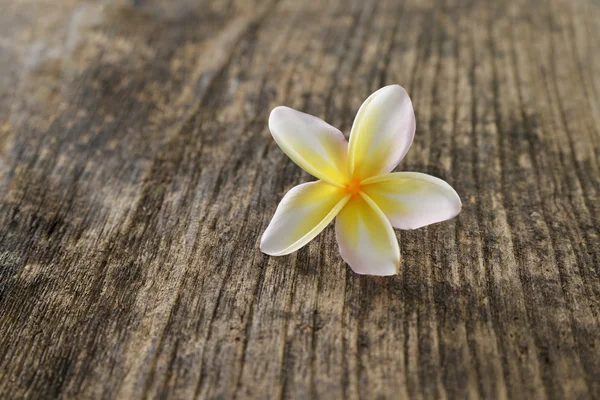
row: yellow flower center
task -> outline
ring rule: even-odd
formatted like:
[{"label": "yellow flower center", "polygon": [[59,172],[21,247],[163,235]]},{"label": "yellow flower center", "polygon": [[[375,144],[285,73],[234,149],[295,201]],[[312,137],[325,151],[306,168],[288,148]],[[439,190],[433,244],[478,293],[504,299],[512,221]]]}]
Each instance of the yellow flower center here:
[{"label": "yellow flower center", "polygon": [[359,180],[357,179],[352,179],[350,182],[345,185],[346,192],[352,195],[353,197],[358,196],[361,190],[361,185]]}]

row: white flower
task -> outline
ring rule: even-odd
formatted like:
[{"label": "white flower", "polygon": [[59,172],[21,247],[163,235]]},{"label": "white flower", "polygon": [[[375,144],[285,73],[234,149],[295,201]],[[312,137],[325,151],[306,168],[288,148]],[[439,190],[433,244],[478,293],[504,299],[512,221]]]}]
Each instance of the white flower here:
[{"label": "white flower", "polygon": [[398,272],[400,261],[400,250],[393,228],[414,229],[455,217],[461,210],[461,201],[454,189],[444,181],[426,174],[413,172],[391,172],[406,154],[413,140],[415,131],[415,117],[411,101],[405,90],[399,84],[380,88],[362,104],[353,123],[349,143],[340,131],[318,118],[286,107],[276,107],[270,114],[269,127],[273,137],[282,150],[299,166],[320,180],[295,186],[284,197],[277,208],[273,218],[262,237],[260,247],[262,252],[275,256],[287,255],[301,248],[314,238],[336,217],[336,236],[342,257],[357,274],[392,275]]}]

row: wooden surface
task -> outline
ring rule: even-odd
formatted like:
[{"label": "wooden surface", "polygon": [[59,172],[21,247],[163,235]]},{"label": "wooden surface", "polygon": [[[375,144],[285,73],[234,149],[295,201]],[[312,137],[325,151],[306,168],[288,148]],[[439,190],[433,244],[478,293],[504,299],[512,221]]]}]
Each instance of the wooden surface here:
[{"label": "wooden surface", "polygon": [[[265,399],[269,398],[333,399],[428,398],[600,399],[600,6],[597,1],[391,1],[202,1],[1,1],[0,8],[0,398],[127,399],[148,398]],[[284,192],[309,178],[280,151],[267,131],[267,115],[275,105],[287,105],[322,117],[347,133],[360,103],[374,90],[390,82],[402,84],[412,97],[417,115],[416,139],[400,169],[430,173],[446,180],[460,193],[465,207],[457,219],[415,231],[397,232],[402,252],[401,274],[390,279],[354,275],[340,259],[332,226],[300,252],[276,259],[259,253],[259,239]]]}]

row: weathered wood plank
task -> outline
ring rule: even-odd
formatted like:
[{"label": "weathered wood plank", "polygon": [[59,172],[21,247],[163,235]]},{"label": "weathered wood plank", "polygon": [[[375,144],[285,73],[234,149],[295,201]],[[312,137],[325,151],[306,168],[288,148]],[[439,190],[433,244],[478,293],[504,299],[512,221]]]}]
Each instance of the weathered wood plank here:
[{"label": "weathered wood plank", "polygon": [[[181,1],[31,2],[25,0],[0,4],[0,398],[600,398],[600,378],[600,9],[595,1],[524,1],[409,0],[306,2],[290,1]],[[390,83],[400,83],[410,92],[417,115],[417,138],[399,169],[426,172],[450,181],[463,198],[464,209],[457,219],[415,231],[397,232],[402,254],[401,274],[392,278],[355,276],[341,260],[331,227],[299,252],[277,259],[260,254],[257,244],[282,194],[296,184],[312,179],[289,161],[273,142],[266,125],[269,110],[280,103],[317,115],[348,132],[356,109],[373,90]]]}]

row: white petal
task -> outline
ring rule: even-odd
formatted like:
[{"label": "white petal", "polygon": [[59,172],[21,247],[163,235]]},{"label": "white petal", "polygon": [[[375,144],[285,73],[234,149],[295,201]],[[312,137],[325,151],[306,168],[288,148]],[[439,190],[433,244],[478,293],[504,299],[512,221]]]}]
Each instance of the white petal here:
[{"label": "white petal", "polygon": [[296,164],[315,177],[333,184],[341,184],[347,180],[347,155],[348,143],[340,131],[318,118],[286,107],[280,106],[272,110],[269,119],[269,128],[273,137],[279,146]]},{"label": "white petal", "polygon": [[423,173],[407,172],[398,172],[374,177],[363,182],[362,190],[374,201],[388,218],[394,227],[401,229],[416,229],[434,223],[450,219],[459,214],[462,206],[460,198],[454,189],[446,182],[438,178]]},{"label": "white petal", "polygon": [[350,197],[345,191],[337,187],[321,181],[316,181],[299,185],[291,189],[283,198],[277,208],[272,220],[262,236],[260,248],[263,253],[275,256],[285,255],[294,252],[309,242],[321,232],[335,217],[348,201]]},{"label": "white petal", "polygon": [[394,169],[405,155],[413,141],[416,124],[412,103],[406,91],[400,85],[392,85],[381,88],[371,95],[360,107],[353,124],[350,137],[349,152],[349,172],[351,176],[360,180],[377,175],[387,173]]},{"label": "white petal", "polygon": [[336,236],[342,257],[350,266],[354,272],[361,274],[378,275],[382,276],[397,274],[400,262],[400,250],[395,234],[387,218],[367,196],[363,194],[352,198],[341,211],[336,219]]}]

